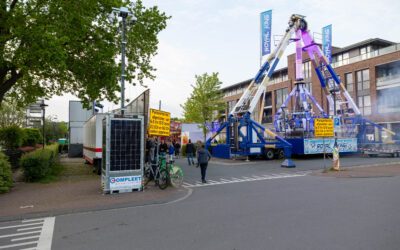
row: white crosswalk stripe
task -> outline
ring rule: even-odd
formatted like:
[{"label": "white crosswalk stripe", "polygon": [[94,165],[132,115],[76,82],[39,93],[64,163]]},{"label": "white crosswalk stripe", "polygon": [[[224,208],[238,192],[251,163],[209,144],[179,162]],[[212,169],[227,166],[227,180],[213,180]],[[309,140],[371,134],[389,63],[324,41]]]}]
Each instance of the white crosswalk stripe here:
[{"label": "white crosswalk stripe", "polygon": [[190,181],[186,182],[183,183],[183,186],[189,188],[202,187],[216,185],[228,184],[232,183],[247,182],[256,181],[267,180],[278,179],[295,177],[299,177],[308,175],[312,171],[298,171],[300,172],[290,173],[269,174],[263,175],[252,175],[251,177],[247,176],[237,177],[231,177],[219,178],[219,180],[215,180],[211,179],[207,180],[207,183],[202,183],[199,181],[195,181],[191,183]]},{"label": "white crosswalk stripe", "polygon": [[16,249],[17,247],[27,249],[51,250],[51,245],[55,221],[55,217],[47,217],[47,218],[24,220],[19,222],[15,224],[4,226],[0,226],[0,249]]}]

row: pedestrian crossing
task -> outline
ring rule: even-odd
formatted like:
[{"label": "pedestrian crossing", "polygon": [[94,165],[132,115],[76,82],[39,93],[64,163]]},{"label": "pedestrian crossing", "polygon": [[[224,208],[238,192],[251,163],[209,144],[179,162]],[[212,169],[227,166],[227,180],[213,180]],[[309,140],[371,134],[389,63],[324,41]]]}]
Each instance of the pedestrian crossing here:
[{"label": "pedestrian crossing", "polygon": [[23,220],[19,222],[15,223],[9,223],[0,225],[0,249],[5,249],[42,250],[50,250],[51,248],[52,239],[55,220],[55,217],[46,217],[48,218],[33,219]]},{"label": "pedestrian crossing", "polygon": [[278,173],[274,174],[256,175],[236,177],[229,177],[217,178],[207,179],[207,183],[203,183],[200,181],[195,181],[191,180],[183,182],[183,187],[190,188],[203,187],[217,185],[228,184],[233,183],[246,182],[266,180],[279,179],[305,176],[311,173],[313,171],[297,171],[299,172],[289,173]]}]

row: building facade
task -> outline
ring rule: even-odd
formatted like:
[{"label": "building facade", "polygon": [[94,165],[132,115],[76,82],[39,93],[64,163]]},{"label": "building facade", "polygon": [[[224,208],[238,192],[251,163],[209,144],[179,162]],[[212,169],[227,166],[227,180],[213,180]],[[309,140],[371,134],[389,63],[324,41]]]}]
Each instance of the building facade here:
[{"label": "building facade", "polygon": [[[400,44],[377,38],[373,38],[341,48],[332,47],[332,66],[359,108],[364,117],[400,134]],[[295,54],[290,54],[287,59],[288,63],[287,67],[275,71],[269,82],[265,96],[261,98],[258,106],[252,115],[253,119],[258,120],[262,111],[261,123],[267,127],[272,127],[274,115],[288,96],[289,92],[294,88],[295,76]],[[307,88],[320,105],[329,113],[327,100],[324,94],[317,76],[307,53],[303,52],[303,75]],[[222,101],[228,104],[225,111],[220,112],[220,121],[224,121],[249,84],[252,79],[231,85],[222,89],[225,95]],[[369,135],[381,140],[388,140],[393,139],[387,134],[382,136],[371,125]],[[288,105],[289,110],[293,110],[293,104],[291,99]],[[264,107],[261,107],[262,98],[265,98]],[[317,110],[314,105],[313,110]]]}]

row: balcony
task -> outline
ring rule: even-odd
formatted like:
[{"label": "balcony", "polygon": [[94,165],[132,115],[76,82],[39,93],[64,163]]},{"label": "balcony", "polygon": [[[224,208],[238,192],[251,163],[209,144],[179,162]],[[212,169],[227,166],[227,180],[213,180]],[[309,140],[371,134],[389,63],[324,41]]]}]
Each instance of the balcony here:
[{"label": "balcony", "polygon": [[387,86],[396,86],[400,84],[400,74],[394,74],[396,75],[392,75],[384,76],[376,78],[376,85],[378,89],[381,88],[383,88]]},{"label": "balcony", "polygon": [[376,50],[368,53],[342,60],[331,64],[333,68],[338,67],[368,59],[387,54],[395,52],[400,50],[400,44],[396,44],[394,45]]}]

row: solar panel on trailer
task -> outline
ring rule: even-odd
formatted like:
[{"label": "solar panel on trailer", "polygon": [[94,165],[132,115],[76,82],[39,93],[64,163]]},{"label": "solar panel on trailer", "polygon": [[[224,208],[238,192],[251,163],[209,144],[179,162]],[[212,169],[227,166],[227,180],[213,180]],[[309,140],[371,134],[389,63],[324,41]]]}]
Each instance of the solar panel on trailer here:
[{"label": "solar panel on trailer", "polygon": [[110,171],[132,170],[136,170],[140,169],[141,165],[141,122],[140,120],[111,120],[110,148]]}]

